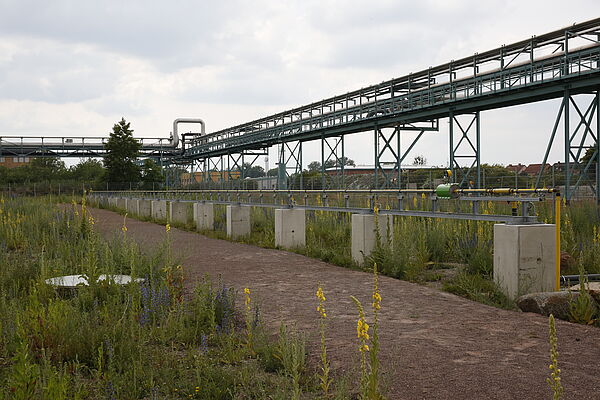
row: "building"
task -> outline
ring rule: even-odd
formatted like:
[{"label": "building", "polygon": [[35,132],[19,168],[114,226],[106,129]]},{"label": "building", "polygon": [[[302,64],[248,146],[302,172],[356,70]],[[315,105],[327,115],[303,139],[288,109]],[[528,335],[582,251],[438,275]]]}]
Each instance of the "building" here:
[{"label": "building", "polygon": [[[221,174],[221,171],[209,171],[209,182],[216,182],[240,179],[240,171],[235,170],[233,171],[223,171]],[[191,185],[197,183],[201,183],[206,181],[206,173],[199,171],[192,174],[186,172],[181,174],[180,179],[183,186]]]},{"label": "building", "polygon": [[30,157],[20,157],[14,156],[16,157],[0,157],[0,167],[11,168],[15,168],[28,165],[31,159]]},{"label": "building", "polygon": [[540,164],[530,164],[519,172],[521,174],[529,176],[535,176],[539,175],[541,170],[543,169],[545,173],[551,170],[552,166],[546,163],[544,167],[543,164],[539,163]]}]

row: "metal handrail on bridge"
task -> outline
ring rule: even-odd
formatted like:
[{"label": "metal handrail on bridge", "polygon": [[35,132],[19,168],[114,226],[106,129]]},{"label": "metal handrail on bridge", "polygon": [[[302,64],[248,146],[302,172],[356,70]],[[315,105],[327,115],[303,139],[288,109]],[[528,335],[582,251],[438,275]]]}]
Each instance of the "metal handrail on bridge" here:
[{"label": "metal handrail on bridge", "polygon": [[[363,131],[372,128],[375,123],[380,127],[402,124],[406,124],[406,129],[437,129],[436,119],[448,115],[451,106],[456,113],[487,109],[542,100],[561,96],[564,90],[562,85],[569,83],[571,92],[590,87],[590,75],[597,75],[600,71],[600,45],[597,38],[589,39],[600,30],[600,18],[586,22],[449,63],[338,96],[334,97],[212,133],[196,140],[185,156],[194,159],[223,155],[247,149],[262,148],[284,141],[298,140],[302,141]],[[573,49],[572,44],[576,39],[589,45]],[[586,81],[579,89],[577,79],[584,77]],[[492,62],[498,67],[483,70]],[[518,94],[522,89],[528,89],[524,94]],[[428,125],[414,125],[428,121]]]}]

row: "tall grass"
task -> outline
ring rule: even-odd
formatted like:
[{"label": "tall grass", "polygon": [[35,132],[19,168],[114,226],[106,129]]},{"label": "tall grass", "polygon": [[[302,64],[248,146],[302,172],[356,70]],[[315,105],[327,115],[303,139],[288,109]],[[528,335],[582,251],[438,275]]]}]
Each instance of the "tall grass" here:
[{"label": "tall grass", "polygon": [[[183,268],[170,257],[168,233],[162,246],[154,253],[143,253],[128,236],[125,228],[112,240],[104,240],[94,231],[94,220],[84,207],[59,206],[49,199],[26,199],[0,200],[0,339],[0,398],[95,399],[116,399],[201,398],[205,399],[256,398],[289,398],[299,391],[297,376],[289,378],[281,361],[274,357],[277,347],[261,330],[259,321],[253,323],[255,347],[251,353],[245,343],[242,320],[235,308],[235,294],[231,289],[206,281],[184,295],[182,291]],[[85,275],[91,285],[68,290],[57,290],[45,283],[45,279],[63,275]],[[110,281],[95,282],[99,274],[127,274],[145,281],[122,286]]]}]

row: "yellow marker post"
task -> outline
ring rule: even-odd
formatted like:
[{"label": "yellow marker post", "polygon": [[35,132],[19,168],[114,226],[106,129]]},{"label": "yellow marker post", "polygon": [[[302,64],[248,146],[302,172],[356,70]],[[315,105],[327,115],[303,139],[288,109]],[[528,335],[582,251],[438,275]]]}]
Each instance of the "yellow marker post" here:
[{"label": "yellow marker post", "polygon": [[556,261],[555,259],[556,265],[556,276],[555,287],[556,291],[560,291],[560,253],[561,255],[560,246],[560,215],[561,217],[560,210],[561,204],[560,193],[557,193],[555,197],[555,221],[556,249],[555,254]]}]

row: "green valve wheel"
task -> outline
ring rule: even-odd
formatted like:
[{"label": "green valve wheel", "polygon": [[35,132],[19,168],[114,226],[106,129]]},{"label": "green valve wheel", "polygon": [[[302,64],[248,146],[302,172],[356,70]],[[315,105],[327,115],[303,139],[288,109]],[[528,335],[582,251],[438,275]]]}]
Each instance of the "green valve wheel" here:
[{"label": "green valve wheel", "polygon": [[437,187],[435,192],[438,198],[454,198],[458,196],[458,193],[455,191],[458,189],[458,185],[454,184],[442,184]]}]

